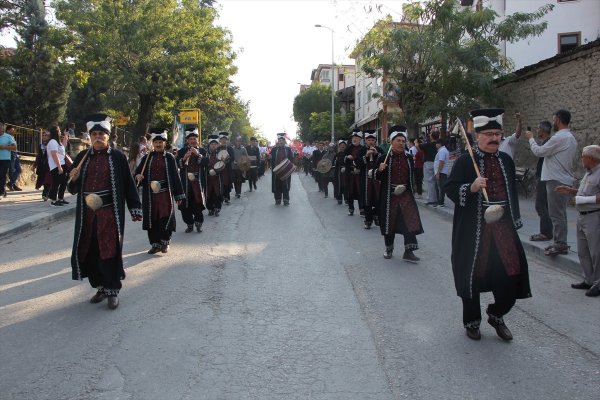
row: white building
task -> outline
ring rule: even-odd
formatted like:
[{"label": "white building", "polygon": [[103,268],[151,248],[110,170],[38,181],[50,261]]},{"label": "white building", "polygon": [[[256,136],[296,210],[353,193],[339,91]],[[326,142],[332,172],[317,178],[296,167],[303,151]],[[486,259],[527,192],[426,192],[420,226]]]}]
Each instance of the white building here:
[{"label": "white building", "polygon": [[316,84],[331,85],[332,77],[333,74],[333,84],[336,92],[355,85],[356,77],[356,69],[355,65],[342,65],[320,64],[317,68],[312,71],[311,76],[311,84]]},{"label": "white building", "polygon": [[[544,16],[543,20],[548,23],[547,29],[539,36],[530,38],[513,43],[501,43],[501,49],[504,55],[510,58],[514,63],[515,71],[574,48],[600,38],[600,0],[481,0],[482,6],[494,10],[501,19],[516,12],[523,12],[527,13],[534,12],[546,4],[554,4],[554,9]],[[474,3],[470,6],[475,8],[478,2],[478,1],[462,1],[463,4]]]}]

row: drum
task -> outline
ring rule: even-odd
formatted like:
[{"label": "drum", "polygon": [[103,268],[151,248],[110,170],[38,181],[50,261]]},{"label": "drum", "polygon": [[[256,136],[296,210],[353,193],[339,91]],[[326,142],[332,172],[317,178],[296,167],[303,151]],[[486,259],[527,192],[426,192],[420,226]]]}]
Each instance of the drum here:
[{"label": "drum", "polygon": [[220,150],[217,154],[217,158],[222,161],[229,159],[229,153],[227,150],[223,149],[224,150]]},{"label": "drum", "polygon": [[294,165],[290,160],[286,158],[277,165],[273,170],[274,175],[281,181],[285,181],[295,170],[296,169]]},{"label": "drum", "polygon": [[237,167],[243,172],[245,172],[249,170],[251,166],[251,164],[250,160],[248,156],[241,156],[237,162]]},{"label": "drum", "polygon": [[161,189],[161,185],[159,181],[151,181],[150,184],[151,191],[154,193],[159,193]]},{"label": "drum", "polygon": [[322,158],[317,164],[316,168],[319,173],[324,174],[328,173],[331,170],[332,164],[331,160],[326,158]]},{"label": "drum", "polygon": [[218,161],[214,164],[213,169],[217,172],[219,172],[224,170],[226,166],[226,164],[222,161]]},{"label": "drum", "polygon": [[196,175],[194,173],[190,172],[188,172],[187,175],[188,180],[194,182],[192,181],[196,181]]}]

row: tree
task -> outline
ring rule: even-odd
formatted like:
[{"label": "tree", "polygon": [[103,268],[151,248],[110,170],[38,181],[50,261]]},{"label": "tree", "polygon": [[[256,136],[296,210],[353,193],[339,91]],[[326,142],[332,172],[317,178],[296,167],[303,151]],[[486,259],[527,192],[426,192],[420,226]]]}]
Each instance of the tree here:
[{"label": "tree", "polygon": [[163,117],[171,112],[173,107],[196,107],[202,109],[204,115],[224,116],[229,114],[228,107],[235,103],[236,89],[231,87],[230,77],[237,72],[232,62],[235,58],[228,32],[214,25],[217,11],[211,7],[214,1],[180,0],[142,0],[126,2],[118,0],[56,0],[55,5],[57,16],[75,35],[77,43],[76,65],[81,79],[80,86],[84,87],[91,78],[110,95],[111,91],[135,96],[134,135],[144,134],[157,113]]},{"label": "tree", "polygon": [[[316,128],[312,126],[311,117],[314,113],[325,113],[329,112],[329,118],[331,118],[331,87],[324,85],[314,85],[295,97],[293,105],[293,116],[299,127],[299,136],[305,143],[317,139],[318,133],[314,131]],[[328,127],[324,132],[330,132],[330,121]],[[336,103],[335,109],[339,108]]]},{"label": "tree", "polygon": [[493,10],[485,8],[475,11],[457,8],[454,0],[432,0],[424,3],[414,2],[403,6],[404,21],[399,23],[392,22],[390,17],[378,23],[356,48],[362,56],[361,67],[367,74],[374,77],[383,76],[388,84],[384,92],[392,93],[402,111],[397,120],[413,128],[426,119],[448,114],[461,115],[470,109],[487,104],[501,105],[506,99],[498,98],[493,85],[494,79],[509,72],[512,67],[510,61],[501,55],[498,45],[503,39],[510,42],[542,33],[546,27],[546,22],[535,23],[552,9],[552,5],[543,6],[535,13],[516,13],[497,23],[497,15]]}]

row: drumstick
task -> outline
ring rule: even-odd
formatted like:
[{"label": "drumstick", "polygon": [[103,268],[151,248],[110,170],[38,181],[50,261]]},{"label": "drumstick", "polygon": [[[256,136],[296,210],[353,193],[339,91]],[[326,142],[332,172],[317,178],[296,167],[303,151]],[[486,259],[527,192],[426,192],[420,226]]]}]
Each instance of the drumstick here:
[{"label": "drumstick", "polygon": [[[82,166],[86,159],[92,149],[92,147],[90,147],[84,155],[81,160],[77,166],[77,167],[72,168],[71,172],[73,172],[73,170],[75,170],[79,171],[80,167]],[[70,184],[72,180],[71,176],[70,176],[68,181],[67,184]]]},{"label": "drumstick", "polygon": [[386,155],[386,159],[385,157],[383,164],[387,164],[387,161],[389,156],[392,149],[391,143],[390,146]]},{"label": "drumstick", "polygon": [[[462,123],[459,118],[458,120],[457,118],[457,124],[459,128],[459,131],[463,137],[463,139],[465,142],[465,146],[467,149],[470,155],[476,174],[478,178],[482,176],[481,175],[473,154],[472,149],[465,131],[464,130]],[[487,193],[486,188],[481,188],[483,194],[486,201],[489,202],[488,194]]]}]

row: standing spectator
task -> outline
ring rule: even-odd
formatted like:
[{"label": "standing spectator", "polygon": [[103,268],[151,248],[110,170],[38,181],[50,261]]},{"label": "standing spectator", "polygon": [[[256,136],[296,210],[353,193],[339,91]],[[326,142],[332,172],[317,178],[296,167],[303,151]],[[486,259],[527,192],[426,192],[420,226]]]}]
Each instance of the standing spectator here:
[{"label": "standing spectator", "polygon": [[42,195],[43,201],[47,201],[52,184],[52,176],[49,168],[47,152],[47,147],[50,137],[49,131],[42,132],[40,148],[37,154],[34,164],[34,168],[37,176],[35,186],[36,191],[43,186]]},{"label": "standing spectator", "polygon": [[67,126],[66,132],[70,138],[74,138],[76,137],[75,132],[75,124],[74,122],[70,122]]},{"label": "standing spectator", "polygon": [[[536,190],[535,209],[540,219],[540,232],[535,234],[530,237],[530,241],[544,241],[551,240],[553,236],[553,226],[548,211],[548,200],[545,182],[541,182],[541,173],[544,161],[544,157],[540,157],[538,160],[536,170],[536,182],[537,180]],[[541,145],[543,146],[549,139],[551,135],[552,124],[548,121],[541,121],[537,130],[537,135],[542,141]]]},{"label": "standing spectator", "polygon": [[600,146],[596,145],[585,146],[582,152],[582,164],[587,170],[579,186],[578,190],[568,186],[558,186],[555,191],[567,195],[575,196],[576,209],[579,213],[577,224],[577,249],[579,258],[583,271],[584,282],[570,285],[575,289],[587,289],[586,296],[593,297],[600,297]]},{"label": "standing spectator", "polygon": [[[15,149],[14,151],[11,151],[10,165],[9,176],[8,188],[12,191],[22,191],[22,189],[16,184],[22,172],[20,157]],[[15,136],[15,127],[8,124],[5,131],[14,138]]]},{"label": "standing spectator", "polygon": [[515,132],[511,135],[507,137],[502,139],[499,147],[499,151],[502,151],[506,153],[512,158],[514,159],[514,152],[517,145],[522,132],[521,121],[521,116],[519,112],[516,112],[515,115],[516,123]]},{"label": "standing spectator", "polygon": [[545,182],[548,199],[548,210],[553,226],[553,233],[554,243],[546,248],[544,254],[548,256],[554,256],[558,254],[567,254],[569,247],[567,243],[567,215],[566,210],[568,197],[556,191],[555,188],[562,185],[572,186],[574,181],[573,170],[573,163],[577,150],[577,141],[568,128],[571,116],[569,111],[562,109],[555,112],[553,116],[553,127],[555,134],[542,146],[538,145],[533,138],[533,132],[526,133],[533,154],[539,157],[545,157],[542,168],[541,181]]},{"label": "standing spectator", "polygon": [[64,143],[66,138],[61,138],[60,128],[57,126],[52,126],[50,129],[50,139],[47,145],[48,164],[52,175],[52,185],[48,196],[51,200],[51,205],[58,206],[62,206],[69,203],[63,199],[67,183],[67,177],[65,169],[66,153]]},{"label": "standing spectator", "polygon": [[437,151],[436,141],[439,139],[439,131],[433,130],[430,134],[428,143],[419,144],[419,150],[423,151],[424,157],[424,177],[426,186],[427,198],[426,205],[433,205],[437,204],[436,188],[436,184],[434,170],[434,162]]},{"label": "standing spectator", "polygon": [[116,132],[115,130],[115,132],[110,134],[109,140],[109,144],[110,148],[114,149],[118,149],[117,140],[118,142],[118,136]]},{"label": "standing spectator", "polygon": [[415,198],[420,199],[422,198],[424,171],[424,153],[420,150],[420,146],[422,143],[422,139],[418,138],[414,140],[416,151],[413,156],[414,160],[414,175],[416,190]]},{"label": "standing spectator", "polygon": [[10,169],[11,159],[11,152],[16,150],[17,148],[15,139],[8,133],[4,132],[4,124],[0,122],[0,197],[6,197],[6,179]]},{"label": "standing spectator", "polygon": [[449,153],[446,147],[446,141],[443,139],[438,139],[436,143],[437,151],[434,161],[434,168],[436,184],[437,194],[437,207],[445,207],[445,190],[444,188],[449,171]]},{"label": "standing spectator", "polygon": [[133,174],[135,170],[140,163],[141,159],[148,153],[147,143],[147,139],[145,135],[139,137],[137,143],[132,144],[129,154],[129,161],[128,159],[130,170]]}]

